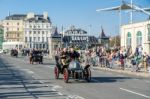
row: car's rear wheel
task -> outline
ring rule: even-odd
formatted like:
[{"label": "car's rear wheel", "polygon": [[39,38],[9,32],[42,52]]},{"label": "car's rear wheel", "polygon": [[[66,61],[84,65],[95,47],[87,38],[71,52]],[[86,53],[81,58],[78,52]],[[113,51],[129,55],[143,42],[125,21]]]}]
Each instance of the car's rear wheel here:
[{"label": "car's rear wheel", "polygon": [[56,65],[54,69],[55,79],[58,79],[59,77],[59,70],[57,66]]}]

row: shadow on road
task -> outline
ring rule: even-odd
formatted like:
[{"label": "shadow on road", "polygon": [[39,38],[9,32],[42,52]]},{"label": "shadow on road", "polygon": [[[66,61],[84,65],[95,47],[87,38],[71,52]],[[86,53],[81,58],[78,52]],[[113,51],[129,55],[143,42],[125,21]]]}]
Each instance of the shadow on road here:
[{"label": "shadow on road", "polygon": [[7,60],[3,58],[2,57],[0,54],[0,99],[4,99],[9,98],[14,99],[31,98],[38,99],[36,98],[43,97],[54,97],[59,96],[61,95],[57,92],[59,91],[52,90],[54,86],[47,86],[43,84],[36,79],[35,79],[29,75],[25,72],[21,71],[13,66],[13,63],[11,66],[11,60],[10,62],[8,58]]},{"label": "shadow on road", "polygon": [[119,82],[123,82],[128,79],[133,79],[130,77],[92,77],[91,83],[108,83]]}]

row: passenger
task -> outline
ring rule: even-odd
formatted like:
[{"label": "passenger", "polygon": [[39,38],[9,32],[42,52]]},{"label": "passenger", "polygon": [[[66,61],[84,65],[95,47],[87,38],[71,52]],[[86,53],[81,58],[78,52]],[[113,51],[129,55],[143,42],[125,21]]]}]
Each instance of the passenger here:
[{"label": "passenger", "polygon": [[80,56],[80,54],[72,48],[70,48],[70,53],[69,51],[70,59],[71,60],[76,60],[77,59],[78,60]]},{"label": "passenger", "polygon": [[85,54],[85,61],[84,65],[85,65],[84,69],[86,69],[90,67],[91,63],[91,55],[90,51],[86,51]]}]

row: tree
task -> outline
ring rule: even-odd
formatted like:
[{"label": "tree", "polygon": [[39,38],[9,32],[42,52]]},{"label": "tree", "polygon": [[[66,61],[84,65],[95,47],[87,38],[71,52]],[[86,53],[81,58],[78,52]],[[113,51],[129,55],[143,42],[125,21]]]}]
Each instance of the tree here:
[{"label": "tree", "polygon": [[110,40],[109,45],[110,43],[110,47],[116,46],[120,46],[120,36],[118,34],[117,36],[111,37]]}]

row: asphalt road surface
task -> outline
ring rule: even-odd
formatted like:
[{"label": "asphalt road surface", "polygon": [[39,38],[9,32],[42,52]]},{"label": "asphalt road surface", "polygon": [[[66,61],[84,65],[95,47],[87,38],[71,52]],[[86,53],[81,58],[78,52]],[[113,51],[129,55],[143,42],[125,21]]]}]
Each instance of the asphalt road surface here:
[{"label": "asphalt road surface", "polygon": [[91,68],[92,72],[92,81],[90,82],[89,83],[83,80],[78,81],[76,80],[69,80],[69,83],[65,84],[61,76],[59,80],[55,80],[54,76],[53,69],[55,65],[51,60],[45,59],[44,60],[44,64],[41,65],[37,64],[32,64],[34,65],[29,64],[28,58],[26,57],[19,57],[17,58],[6,55],[0,54],[0,99],[150,99],[150,79],[136,77],[134,76],[120,74],[97,70],[93,68]]}]

